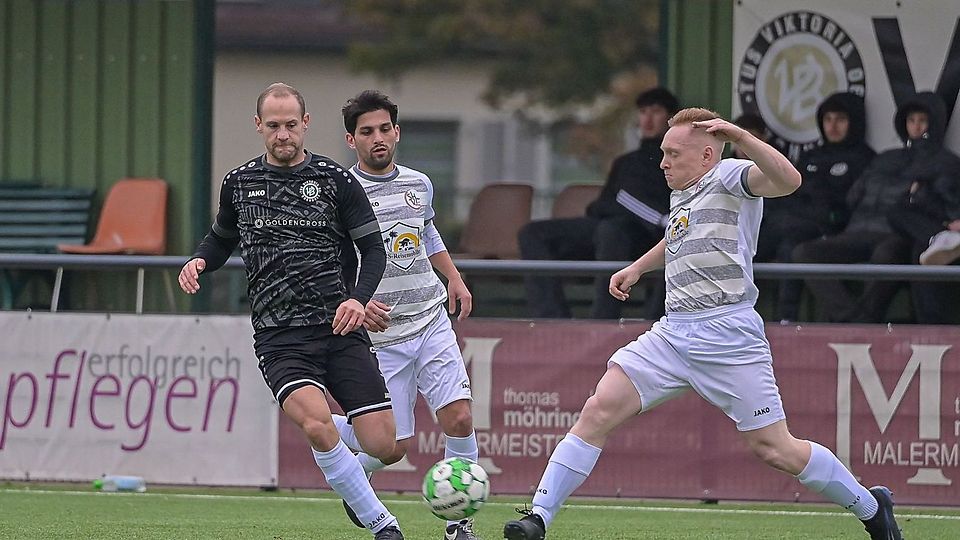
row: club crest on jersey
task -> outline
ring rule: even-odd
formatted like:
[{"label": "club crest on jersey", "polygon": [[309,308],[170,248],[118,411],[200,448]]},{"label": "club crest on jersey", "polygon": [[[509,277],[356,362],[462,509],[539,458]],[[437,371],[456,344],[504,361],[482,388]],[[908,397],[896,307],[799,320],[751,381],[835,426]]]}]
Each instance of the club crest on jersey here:
[{"label": "club crest on jersey", "polygon": [[420,253],[421,247],[420,229],[401,222],[382,232],[387,261],[399,268],[406,270],[410,268]]},{"label": "club crest on jersey", "polygon": [[314,180],[307,180],[299,187],[300,196],[308,202],[315,202],[320,198],[321,190],[319,183]]},{"label": "club crest on jersey", "polygon": [[674,255],[678,252],[682,244],[683,238],[687,235],[690,222],[690,208],[680,207],[670,216],[665,235],[666,245],[667,250]]},{"label": "club crest on jersey", "polygon": [[421,198],[415,190],[411,189],[412,190],[407,190],[404,194],[404,200],[407,205],[415,210],[419,211],[423,208],[423,204]]}]

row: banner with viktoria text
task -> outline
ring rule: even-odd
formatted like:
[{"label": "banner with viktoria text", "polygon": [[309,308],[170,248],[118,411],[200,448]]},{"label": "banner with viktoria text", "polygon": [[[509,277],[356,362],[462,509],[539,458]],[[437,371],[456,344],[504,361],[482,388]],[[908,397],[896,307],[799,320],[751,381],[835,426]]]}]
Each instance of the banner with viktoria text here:
[{"label": "banner with viktoria text", "polygon": [[856,0],[810,0],[800,3],[789,0],[743,0],[734,3],[733,53],[734,115],[744,112],[760,114],[772,134],[772,143],[794,160],[805,150],[816,145],[820,137],[816,119],[816,110],[826,97],[836,92],[851,92],[864,97],[867,111],[867,141],[877,152],[904,146],[894,129],[894,115],[898,106],[917,91],[934,91],[944,100],[947,113],[946,147],[960,154],[960,128],[956,120],[951,121],[960,89],[960,2],[953,0],[912,0],[896,1]]},{"label": "banner with viktoria text", "polygon": [[203,316],[71,314],[0,312],[0,332],[5,338],[0,354],[0,478],[22,479],[89,480],[106,473],[140,475],[149,482],[220,485],[276,485],[277,408],[260,375],[252,346],[252,330],[248,317]]},{"label": "banner with viktoria text", "polygon": [[[791,430],[797,437],[815,440],[832,449],[865,485],[888,484],[897,494],[898,502],[917,504],[960,505],[960,332],[949,326],[915,326],[825,325],[767,326],[774,359],[774,366]],[[470,377],[474,397],[473,410],[482,464],[491,474],[494,493],[532,494],[555,446],[578,418],[579,410],[603,374],[610,354],[650,327],[643,322],[469,320],[455,324]],[[772,470],[755,458],[730,420],[691,391],[627,422],[609,438],[590,478],[577,490],[578,495],[795,501],[823,501],[791,476]],[[418,401],[416,433],[407,459],[373,476],[375,488],[416,492],[428,467],[443,457],[443,437],[422,400]],[[290,487],[320,487],[324,485],[304,440],[289,422],[281,422],[279,485]]]}]

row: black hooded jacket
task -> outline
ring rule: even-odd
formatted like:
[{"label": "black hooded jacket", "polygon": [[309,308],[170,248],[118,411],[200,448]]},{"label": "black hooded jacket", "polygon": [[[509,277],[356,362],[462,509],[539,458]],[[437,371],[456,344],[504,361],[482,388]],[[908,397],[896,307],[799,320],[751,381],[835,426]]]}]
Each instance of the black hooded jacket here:
[{"label": "black hooded jacket", "polygon": [[[791,213],[819,223],[827,233],[836,233],[843,229],[849,217],[846,199],[850,188],[868,166],[876,153],[865,143],[866,127],[866,116],[863,98],[851,93],[844,92],[831,95],[817,109],[817,125],[821,135],[822,144],[808,151],[801,156],[797,167],[803,178],[802,186],[792,195],[783,200]],[[823,129],[823,118],[827,112],[846,112],[849,119],[849,127],[846,137],[840,142],[832,143],[827,141]]]},{"label": "black hooded jacket", "polygon": [[663,215],[668,213],[671,190],[667,185],[663,172],[659,167],[664,155],[660,148],[662,137],[644,139],[638,149],[620,156],[614,160],[607,179],[597,200],[591,203],[587,209],[587,216],[597,219],[619,216],[636,216],[616,200],[617,194],[621,189]]},{"label": "black hooded jacket", "polygon": [[[931,92],[921,92],[905,102],[898,109],[894,119],[896,131],[905,144],[902,148],[888,150],[878,155],[867,170],[855,183],[848,196],[848,203],[852,211],[850,222],[846,230],[850,232],[893,232],[887,220],[887,215],[891,209],[908,205],[925,213],[937,221],[947,222],[960,218],[960,158],[942,146],[947,121],[945,106],[939,96]],[[929,125],[927,132],[919,139],[909,140],[906,129],[906,119],[910,112],[919,111],[927,112]]]}]

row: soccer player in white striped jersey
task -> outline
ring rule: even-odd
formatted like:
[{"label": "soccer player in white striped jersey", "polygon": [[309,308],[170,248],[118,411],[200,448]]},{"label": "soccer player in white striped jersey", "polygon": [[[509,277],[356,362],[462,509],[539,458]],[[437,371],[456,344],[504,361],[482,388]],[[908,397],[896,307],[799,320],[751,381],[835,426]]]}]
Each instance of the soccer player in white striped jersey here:
[{"label": "soccer player in white striped jersey", "polygon": [[[761,219],[763,198],[789,195],[801,185],[801,175],[781,153],[744,130],[706,109],[690,108],[675,113],[661,145],[665,155],[660,165],[672,190],[670,216],[664,239],[640,258],[611,277],[609,291],[616,299],[627,300],[632,286],[648,271],[665,268],[667,314],[636,340],[613,353],[593,395],[586,402],[575,425],[554,449],[534,497],[532,509],[522,518],[505,524],[504,537],[511,540],[542,540],[562,504],[589,475],[610,432],[625,421],[691,389],[729,416],[753,452],[769,466],[795,476],[803,485],[860,517],[872,539],[901,540],[890,492],[886,487],[864,488],[828,449],[814,442],[797,439],[789,432],[773,371],[771,355],[762,320],[753,307],[758,296],[751,269]],[[723,147],[725,143],[735,143],[749,159],[720,159]]]},{"label": "soccer player in white striped jersey", "polygon": [[[398,107],[379,91],[367,90],[350,99],[342,109],[348,147],[356,151],[358,163],[350,169],[367,194],[378,220],[387,254],[387,262],[383,277],[372,299],[367,303],[364,324],[369,332],[391,398],[397,428],[395,453],[387,458],[378,459],[363,452],[351,426],[344,417],[334,417],[345,444],[360,452],[358,458],[366,472],[371,473],[403,458],[414,435],[414,407],[418,393],[422,394],[445,434],[445,458],[462,457],[477,461],[479,453],[472,420],[470,385],[461,353],[448,314],[455,314],[459,303],[459,320],[467,319],[472,309],[472,297],[449,254],[434,224],[433,186],[427,175],[394,162],[401,129],[397,123]],[[472,540],[476,538],[470,519],[447,523],[444,540]],[[448,279],[446,288],[433,269],[440,271]]]}]

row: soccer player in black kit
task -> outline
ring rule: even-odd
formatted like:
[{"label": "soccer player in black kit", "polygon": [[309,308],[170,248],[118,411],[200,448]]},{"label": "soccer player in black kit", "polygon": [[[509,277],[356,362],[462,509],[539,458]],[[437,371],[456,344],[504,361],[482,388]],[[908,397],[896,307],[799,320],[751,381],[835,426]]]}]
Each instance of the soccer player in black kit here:
[{"label": "soccer player in black kit", "polygon": [[[376,497],[358,460],[339,439],[324,393],[330,391],[354,426],[365,453],[388,456],[395,445],[395,426],[389,396],[363,327],[364,308],[379,284],[386,262],[379,226],[364,190],[344,166],[303,149],[303,138],[310,120],[301,93],[284,83],[273,83],[258,97],[255,121],[257,132],[263,136],[267,152],[228,172],[221,187],[219,210],[211,230],[178,275],[181,288],[190,295],[199,291],[198,275],[221,268],[238,244],[246,269],[256,352],[262,374],[284,413],[300,427],[311,443],[314,458],[330,486],[346,501],[377,540],[403,540],[397,520]],[[341,250],[352,249],[351,241],[359,249],[362,265],[355,285],[343,283]]]}]

